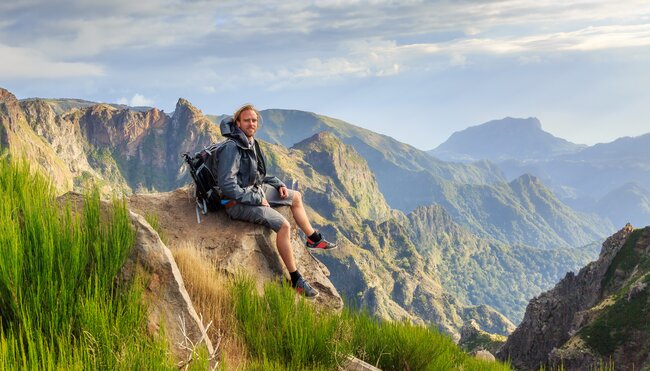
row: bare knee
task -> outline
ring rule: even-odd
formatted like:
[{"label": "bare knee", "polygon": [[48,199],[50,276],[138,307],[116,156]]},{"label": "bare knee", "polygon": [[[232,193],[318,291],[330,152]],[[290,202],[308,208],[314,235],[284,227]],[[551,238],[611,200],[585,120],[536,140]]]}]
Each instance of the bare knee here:
[{"label": "bare knee", "polygon": [[293,199],[293,203],[296,204],[301,204],[302,202],[302,194],[299,192],[298,191],[294,191]]},{"label": "bare knee", "polygon": [[290,223],[286,220],[285,219],[281,225],[280,229],[278,232],[278,233],[285,232],[287,233],[290,232],[291,227]]}]

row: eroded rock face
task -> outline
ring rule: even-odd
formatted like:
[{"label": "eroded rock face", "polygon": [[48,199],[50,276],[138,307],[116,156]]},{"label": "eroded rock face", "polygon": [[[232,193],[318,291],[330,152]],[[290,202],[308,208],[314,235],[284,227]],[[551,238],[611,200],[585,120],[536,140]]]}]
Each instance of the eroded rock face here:
[{"label": "eroded rock face", "polygon": [[458,345],[463,349],[471,354],[477,354],[484,351],[491,355],[493,361],[494,359],[493,354],[502,346],[506,339],[506,337],[501,335],[491,334],[481,329],[478,323],[474,320],[469,320],[461,329],[460,334],[460,338]]},{"label": "eroded rock face", "polygon": [[24,156],[50,177],[60,193],[72,190],[79,191],[86,188],[88,180],[98,184],[103,194],[129,194],[133,191],[143,191],[175,189],[187,180],[180,154],[186,151],[194,151],[221,139],[218,128],[185,99],[179,99],[174,113],[171,117],[156,108],[137,110],[122,106],[91,102],[75,103],[35,98],[18,101],[15,96],[5,89],[0,88],[0,145],[14,157]]},{"label": "eroded rock face", "polygon": [[185,288],[182,277],[170,250],[163,244],[158,235],[142,216],[131,212],[130,214],[132,223],[136,230],[136,243],[132,252],[123,269],[123,273],[127,278],[134,273],[138,266],[148,275],[148,286],[144,293],[145,299],[148,304],[148,330],[152,333],[157,333],[162,325],[176,359],[180,361],[187,360],[189,351],[181,348],[177,345],[183,342],[186,336],[193,344],[199,344],[202,339],[210,355],[214,352],[213,346]]},{"label": "eroded rock face", "polygon": [[624,245],[628,237],[633,230],[630,224],[607,239],[604,243],[598,260],[581,269],[577,276],[571,271],[552,289],[531,300],[526,310],[523,321],[511,335],[496,356],[502,360],[511,359],[512,365],[519,369],[536,369],[542,364],[547,363],[550,352],[566,343],[584,323],[581,313],[596,305],[603,297],[603,290],[601,284],[614,258]]},{"label": "eroded rock face", "polygon": [[72,174],[67,166],[56,154],[49,144],[32,130],[20,105],[13,94],[4,89],[0,88],[0,147],[14,157],[20,159],[24,159],[31,164],[33,164],[33,168],[43,172],[49,177],[55,187],[63,192],[72,190]]},{"label": "eroded rock face", "polygon": [[[199,249],[201,255],[214,264],[217,269],[233,274],[243,272],[253,277],[261,288],[265,282],[278,281],[282,277],[289,278],[288,273],[278,254],[275,242],[275,233],[267,228],[249,223],[231,220],[223,210],[201,216],[201,224],[197,223],[195,208],[188,189],[179,189],[173,192],[135,195],[129,198],[129,207],[139,212],[155,214],[168,240],[168,244],[171,249],[189,245]],[[298,235],[297,229],[288,207],[277,208],[292,224],[291,240],[294,254],[299,271],[321,294],[314,300],[318,305],[339,311],[343,306],[343,302],[338,292],[328,278],[329,272],[325,266],[318,261],[316,254],[312,255],[306,248],[303,241]]]},{"label": "eroded rock face", "polygon": [[[133,248],[122,269],[120,278],[128,282],[134,278],[136,274],[143,275],[146,288],[143,292],[143,297],[147,305],[148,322],[147,327],[150,335],[158,335],[160,329],[164,327],[164,333],[170,346],[170,350],[178,362],[188,361],[189,350],[181,348],[178,344],[188,344],[185,339],[195,344],[206,347],[210,355],[215,351],[200,317],[197,313],[185,288],[182,276],[170,251],[161,240],[158,234],[141,215],[130,212],[131,221],[136,233],[136,239]],[[69,192],[57,199],[62,203],[69,202],[76,206],[75,210],[83,210],[84,197],[77,193]],[[109,207],[108,203],[102,201],[102,210]]]}]

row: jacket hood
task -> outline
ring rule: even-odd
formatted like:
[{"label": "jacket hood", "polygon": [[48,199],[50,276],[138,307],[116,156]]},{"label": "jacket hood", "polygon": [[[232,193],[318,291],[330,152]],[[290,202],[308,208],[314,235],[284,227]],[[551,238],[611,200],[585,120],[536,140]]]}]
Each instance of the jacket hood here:
[{"label": "jacket hood", "polygon": [[243,131],[237,126],[232,117],[229,116],[221,120],[220,129],[222,136],[233,139],[240,147],[245,148],[250,148],[248,139]]}]

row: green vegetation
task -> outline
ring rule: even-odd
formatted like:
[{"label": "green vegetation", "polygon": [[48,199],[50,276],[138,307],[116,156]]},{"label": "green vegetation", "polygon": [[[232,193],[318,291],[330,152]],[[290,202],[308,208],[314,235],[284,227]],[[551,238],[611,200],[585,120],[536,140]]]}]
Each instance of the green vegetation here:
[{"label": "green vegetation", "polygon": [[[580,331],[579,335],[589,346],[601,355],[612,355],[616,348],[626,343],[636,332],[645,333],[650,332],[650,310],[647,305],[649,295],[647,290],[642,290],[634,295],[630,295],[633,282],[648,282],[650,275],[638,280],[631,279],[633,271],[642,272],[648,272],[650,265],[650,259],[635,248],[639,240],[643,237],[645,229],[636,229],[629,236],[624,245],[614,258],[605,275],[602,285],[604,294],[614,290],[613,296],[614,304],[606,308],[597,319]],[[617,276],[629,278],[627,283],[621,286],[622,282],[617,282]]]},{"label": "green vegetation", "polygon": [[111,207],[102,207],[97,190],[86,198],[83,207],[69,202],[62,206],[54,200],[54,188],[42,175],[31,175],[25,162],[17,164],[2,160],[0,164],[0,284],[0,369],[172,369],[165,342],[149,338],[146,330],[146,308],[142,303],[143,282],[137,279],[132,283],[115,280],[134,242],[134,235],[124,202],[114,201]]},{"label": "green vegetation", "polygon": [[[516,323],[520,321],[530,298],[546,290],[563,278],[568,271],[578,272],[580,268],[597,256],[597,250],[600,246],[593,245],[577,248],[558,247],[552,250],[541,249],[528,246],[512,246],[478,237],[454,222],[449,214],[439,205],[418,208],[408,215],[413,244],[418,247],[420,254],[425,261],[424,268],[428,274],[440,277],[440,281],[444,288],[463,302],[473,305],[488,304]],[[497,333],[503,331],[495,328],[482,328],[488,332]]]},{"label": "green vegetation", "polygon": [[[601,286],[604,292],[612,287],[615,283],[616,271],[618,270],[624,272],[624,276],[628,277],[635,266],[641,263],[641,254],[634,249],[643,232],[643,229],[635,229],[628,237],[624,245],[614,258],[606,273]],[[644,261],[650,259],[643,259]]]},{"label": "green vegetation", "polygon": [[648,292],[644,290],[630,300],[623,299],[617,300],[615,304],[610,307],[592,323],[581,330],[579,334],[582,339],[593,349],[597,351],[600,355],[609,355],[613,353],[617,347],[623,344],[629,339],[632,332],[639,331],[647,333],[650,331],[650,326],[648,320],[650,316],[649,310],[647,306]]},{"label": "green vegetation", "polygon": [[238,325],[251,355],[253,369],[330,370],[344,362],[347,355],[351,354],[385,370],[409,369],[416,370],[460,369],[471,370],[509,370],[508,366],[501,363],[477,360],[462,351],[448,336],[438,333],[435,329],[418,326],[403,322],[384,322],[364,312],[345,310],[340,315],[323,311],[318,312],[302,298],[296,298],[295,291],[288,287],[275,284],[266,284],[263,296],[257,295],[254,282],[246,278],[237,278],[233,285],[233,304]]},{"label": "green vegetation", "polygon": [[159,237],[163,243],[167,244],[168,242],[167,237],[165,233],[160,224],[158,217],[155,213],[146,213],[145,215],[145,219],[154,230],[158,233]]},{"label": "green vegetation", "polygon": [[464,342],[461,347],[466,351],[470,351],[478,349],[484,349],[494,353],[506,342],[507,336],[500,335],[496,334],[492,334],[485,332],[480,332],[471,338],[466,340],[464,338]]},{"label": "green vegetation", "polygon": [[347,354],[347,349],[342,349],[337,353],[335,348],[339,335],[339,319],[335,316],[316,313],[303,299],[295,303],[296,295],[295,291],[278,285],[270,284],[265,287],[265,295],[261,297],[255,294],[255,283],[250,279],[240,278],[234,282],[233,289],[235,315],[240,326],[241,331],[252,357],[257,359],[264,364],[269,362],[282,364],[287,369],[297,370],[304,369],[334,369],[337,363],[337,357]]}]

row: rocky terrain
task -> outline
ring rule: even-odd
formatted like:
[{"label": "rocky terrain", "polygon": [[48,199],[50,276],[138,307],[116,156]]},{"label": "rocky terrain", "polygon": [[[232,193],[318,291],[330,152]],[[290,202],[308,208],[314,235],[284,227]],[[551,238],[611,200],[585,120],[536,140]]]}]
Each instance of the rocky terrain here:
[{"label": "rocky terrain", "polygon": [[501,359],[510,359],[515,367],[523,369],[537,369],[542,365],[558,366],[562,364],[565,369],[574,370],[590,369],[602,361],[612,363],[616,369],[644,369],[650,365],[650,304],[648,290],[650,279],[650,227],[635,230],[631,225],[627,226],[607,239],[603,245],[599,258],[582,269],[577,275],[571,272],[552,289],[536,297],[529,303],[523,320],[496,355]]},{"label": "rocky terrain", "polygon": [[171,117],[156,108],[144,111],[132,110],[127,107],[118,108],[113,105],[67,102],[68,110],[62,111],[62,106],[55,101],[32,99],[19,102],[10,92],[0,88],[0,120],[2,128],[0,134],[0,143],[13,154],[26,157],[49,175],[61,192],[84,189],[85,182],[91,181],[100,185],[105,193],[117,192],[127,194],[137,191],[172,190],[187,182],[186,173],[180,170],[182,163],[180,152],[197,147],[220,139],[220,131],[185,99],[179,99],[174,113]]},{"label": "rocky terrain", "polygon": [[[209,214],[201,218],[201,224],[197,223],[194,202],[190,195],[192,191],[186,188],[171,192],[133,195],[128,200],[128,208],[142,215],[155,215],[169,248],[173,249],[190,246],[199,250],[204,258],[213,263],[217,270],[233,275],[241,271],[252,276],[262,289],[264,283],[270,281],[278,281],[281,277],[290,278],[280,258],[275,243],[275,233],[264,227],[243,222],[231,220],[223,211]],[[335,310],[340,310],[343,306],[343,302],[338,292],[328,278],[330,274],[327,268],[307,251],[293,224],[291,239],[296,262],[302,273],[321,293],[315,300],[319,305]],[[289,208],[279,208],[283,214],[290,216]]]},{"label": "rocky terrain", "polygon": [[[176,249],[197,249],[200,255],[217,270],[231,276],[243,273],[253,278],[261,291],[265,283],[289,277],[277,251],[274,233],[260,226],[230,220],[223,212],[212,214],[202,219],[201,225],[196,223],[193,200],[188,197],[188,189],[180,189],[174,192],[130,196],[128,200],[131,222],[136,232],[135,244],[121,272],[119,279],[131,280],[136,274],[147,283],[142,297],[147,303],[147,330],[150,335],[163,335],[168,341],[173,357],[181,363],[187,360],[188,350],[178,345],[186,343],[186,338],[194,344],[205,346],[208,354],[213,354],[219,341],[217,328],[209,331],[200,314],[196,310],[172,253]],[[312,303],[323,309],[338,311],[343,307],[343,301],[328,278],[329,273],[326,267],[315,258],[305,249],[293,223],[294,232],[291,239],[296,261],[304,275],[321,293]],[[71,192],[57,198],[60,203],[75,203],[77,210],[83,209],[84,196]],[[150,226],[144,215],[155,216],[159,224],[158,228],[165,241],[161,239],[159,233]],[[287,214],[289,208],[280,208],[281,213]],[[102,207],[110,207],[105,201]]]}]

